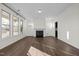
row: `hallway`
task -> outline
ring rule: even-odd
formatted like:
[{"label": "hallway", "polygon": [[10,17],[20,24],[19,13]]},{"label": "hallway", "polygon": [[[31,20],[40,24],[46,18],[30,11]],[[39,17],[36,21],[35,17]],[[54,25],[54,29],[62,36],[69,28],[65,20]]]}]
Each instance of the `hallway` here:
[{"label": "hallway", "polygon": [[[29,56],[27,55],[31,56],[35,56],[33,55],[40,56],[38,55],[42,56],[52,56],[50,55],[55,56],[75,56],[79,55],[79,49],[74,48],[76,47],[70,46],[70,45],[66,43],[61,41],[61,40],[56,39],[53,37],[52,37],[48,36],[50,37],[38,38],[33,37],[29,36],[31,37],[26,37],[16,42],[9,46],[4,48],[5,49],[0,50],[0,55],[5,56]],[[29,51],[31,47],[35,48],[41,51],[42,53],[35,52],[35,50],[34,50],[31,52],[29,52]],[[32,54],[34,53],[32,52],[34,52],[38,54]]]}]

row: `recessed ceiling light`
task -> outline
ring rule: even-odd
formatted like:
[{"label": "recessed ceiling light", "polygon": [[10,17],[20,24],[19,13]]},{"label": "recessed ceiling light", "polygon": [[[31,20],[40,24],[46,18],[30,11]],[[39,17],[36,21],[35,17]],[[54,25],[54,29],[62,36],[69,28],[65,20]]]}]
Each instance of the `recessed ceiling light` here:
[{"label": "recessed ceiling light", "polygon": [[38,13],[42,13],[42,10],[40,9],[39,8]]}]

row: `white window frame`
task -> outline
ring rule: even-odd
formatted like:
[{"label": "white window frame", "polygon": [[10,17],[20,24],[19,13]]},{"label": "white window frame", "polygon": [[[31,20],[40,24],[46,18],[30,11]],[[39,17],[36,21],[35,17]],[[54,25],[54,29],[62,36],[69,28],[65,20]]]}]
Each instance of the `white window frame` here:
[{"label": "white window frame", "polygon": [[3,9],[1,9],[1,37],[3,40],[4,38],[2,38],[2,11],[8,14],[9,14],[9,36],[5,37],[5,38],[10,37],[11,32],[10,23],[10,18],[11,14]]}]

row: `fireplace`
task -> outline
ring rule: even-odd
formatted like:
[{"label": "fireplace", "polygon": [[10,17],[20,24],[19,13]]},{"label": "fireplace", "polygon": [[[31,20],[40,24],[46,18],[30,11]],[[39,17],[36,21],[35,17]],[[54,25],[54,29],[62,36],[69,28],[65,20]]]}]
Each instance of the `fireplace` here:
[{"label": "fireplace", "polygon": [[43,31],[39,30],[39,32],[37,29],[36,33],[36,37],[39,38],[43,38]]}]

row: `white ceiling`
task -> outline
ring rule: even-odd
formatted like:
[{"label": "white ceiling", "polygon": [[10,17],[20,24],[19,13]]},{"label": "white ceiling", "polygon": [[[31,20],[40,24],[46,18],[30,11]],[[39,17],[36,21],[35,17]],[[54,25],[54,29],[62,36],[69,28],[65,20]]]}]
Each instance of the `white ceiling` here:
[{"label": "white ceiling", "polygon": [[[48,17],[55,17],[61,14],[65,9],[71,5],[72,4],[64,3],[11,3],[10,5],[17,10],[20,10],[20,13],[22,13],[26,19],[27,17],[33,19],[40,19]],[[42,11],[42,13],[40,15],[38,12],[39,9],[43,10]]]}]

